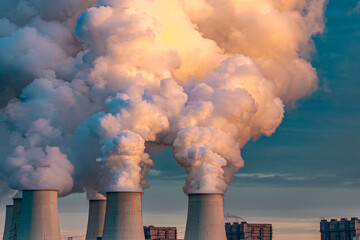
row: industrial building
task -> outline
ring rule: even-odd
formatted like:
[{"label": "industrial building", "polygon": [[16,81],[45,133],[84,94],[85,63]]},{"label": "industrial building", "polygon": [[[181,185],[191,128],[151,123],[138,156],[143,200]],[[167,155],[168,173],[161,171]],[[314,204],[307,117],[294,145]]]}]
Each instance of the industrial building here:
[{"label": "industrial building", "polygon": [[155,227],[151,225],[149,226],[144,226],[144,230],[145,238],[147,240],[171,240],[176,240],[177,238],[177,228],[175,227]]},{"label": "industrial building", "polygon": [[[145,240],[177,240],[177,228],[175,227],[155,227],[151,225],[149,226],[144,226],[143,228],[144,232]],[[98,237],[94,240],[102,240],[102,237]],[[72,238],[70,238],[72,239],[68,238],[68,240],[76,240]]]},{"label": "industrial building", "polygon": [[233,223],[226,223],[225,226],[227,240],[260,240],[272,240],[272,224],[250,224],[246,222],[235,222]]},{"label": "industrial building", "polygon": [[360,233],[360,222],[359,218],[355,217],[349,220],[346,218],[341,218],[340,221],[336,219],[332,219],[329,221],[325,219],[321,220],[320,224],[321,240],[350,240],[359,239]]}]

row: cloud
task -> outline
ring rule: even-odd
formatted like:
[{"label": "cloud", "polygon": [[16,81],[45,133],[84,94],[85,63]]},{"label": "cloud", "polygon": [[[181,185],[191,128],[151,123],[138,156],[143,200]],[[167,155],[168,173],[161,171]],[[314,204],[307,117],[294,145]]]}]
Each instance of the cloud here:
[{"label": "cloud", "polygon": [[[185,193],[202,192],[225,192],[235,172],[245,165],[240,152],[249,140],[274,134],[283,119],[285,104],[293,104],[317,89],[317,73],[308,60],[313,50],[312,36],[323,31],[324,0],[277,2],[262,0],[255,4],[248,1],[230,0],[223,4],[216,0],[194,1],[140,0],[59,1],[46,2],[41,0],[19,1],[6,0],[0,9],[1,23],[4,27],[0,41],[1,85],[4,90],[1,117],[9,138],[3,158],[4,172],[13,188],[22,189],[32,186],[42,188],[47,186],[41,179],[56,170],[62,172],[51,187],[59,188],[62,195],[84,191],[103,193],[107,190],[142,190],[146,185],[145,175],[153,165],[148,152],[152,146],[173,146],[175,159],[189,173],[184,188]],[[58,156],[59,162],[46,167],[48,162],[53,162],[52,154]],[[15,162],[23,162],[27,169],[17,166]],[[24,174],[27,180],[22,182]]]}]

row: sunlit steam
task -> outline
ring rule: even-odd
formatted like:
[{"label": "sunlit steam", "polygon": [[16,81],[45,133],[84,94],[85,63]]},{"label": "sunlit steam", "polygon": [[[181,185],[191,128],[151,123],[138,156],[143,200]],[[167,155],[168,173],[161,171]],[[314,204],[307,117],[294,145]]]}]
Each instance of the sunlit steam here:
[{"label": "sunlit steam", "polygon": [[325,0],[225,0],[105,0],[91,1],[35,0],[23,1],[5,0],[0,9],[0,52],[1,119],[0,132],[5,145],[0,146],[1,165],[10,187],[14,189],[57,189],[61,195],[87,190],[89,198],[102,198],[106,191],[141,191],[148,186],[145,174],[155,165],[149,154],[148,143],[173,146],[175,159],[188,173],[184,189],[185,193],[224,193],[236,172],[245,165],[240,151],[249,140],[273,134],[283,119],[285,103],[294,106],[297,100],[314,92],[317,87],[317,75],[309,60],[314,48],[311,37],[323,30],[323,12]]}]

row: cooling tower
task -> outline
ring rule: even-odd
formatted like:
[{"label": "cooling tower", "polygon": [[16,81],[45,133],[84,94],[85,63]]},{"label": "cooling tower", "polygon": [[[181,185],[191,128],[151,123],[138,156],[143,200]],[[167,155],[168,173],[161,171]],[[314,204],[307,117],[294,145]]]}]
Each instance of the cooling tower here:
[{"label": "cooling tower", "polygon": [[12,221],[13,211],[13,205],[6,205],[6,212],[5,223],[4,227],[3,240],[9,240],[10,238],[10,234]]},{"label": "cooling tower", "polygon": [[225,226],[224,222],[223,207],[223,194],[189,194],[188,214],[187,218],[187,222],[185,236],[185,240],[226,240]]},{"label": "cooling tower", "polygon": [[103,235],[103,229],[105,217],[106,205],[106,200],[90,200],[89,203],[89,208],[88,223],[87,227],[86,240],[96,240]]},{"label": "cooling tower", "polygon": [[20,220],[21,211],[22,203],[22,198],[14,198],[13,201],[13,209],[11,225],[10,232],[9,240],[17,240],[18,238],[18,232]]},{"label": "cooling tower", "polygon": [[141,192],[107,192],[107,200],[105,220],[103,232],[103,236],[102,240],[145,240],[144,234],[143,227],[142,215],[141,200]]},{"label": "cooling tower", "polygon": [[21,212],[19,232],[18,233],[18,240],[60,240],[60,231],[58,213],[58,207],[57,190],[23,190],[23,196]]}]

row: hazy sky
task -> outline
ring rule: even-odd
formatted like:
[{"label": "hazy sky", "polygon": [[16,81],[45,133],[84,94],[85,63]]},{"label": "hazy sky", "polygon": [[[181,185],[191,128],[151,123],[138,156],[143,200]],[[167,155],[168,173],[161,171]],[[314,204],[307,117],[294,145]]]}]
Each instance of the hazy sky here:
[{"label": "hazy sky", "polygon": [[[264,137],[255,142],[250,142],[243,150],[243,156],[246,166],[238,172],[225,197],[224,211],[239,215],[250,222],[272,223],[274,230],[274,240],[300,239],[305,240],[319,239],[319,222],[321,217],[334,218],[360,216],[359,192],[358,188],[360,184],[360,152],[359,148],[360,140],[360,11],[356,0],[329,0],[326,13],[326,28],[324,34],[316,37],[315,42],[317,51],[313,57],[312,64],[317,68],[320,80],[319,90],[312,96],[298,103],[295,109],[288,109],[283,122],[275,134],[270,138]],[[149,176],[150,188],[146,190],[143,199],[144,224],[177,226],[181,237],[185,227],[187,199],[182,191],[185,175],[184,169],[177,164],[170,148],[152,154],[156,164]],[[60,200],[60,217],[63,236],[82,235],[86,232],[87,208],[86,196],[82,194],[75,194]],[[5,206],[1,205],[0,232],[2,232]]]}]

